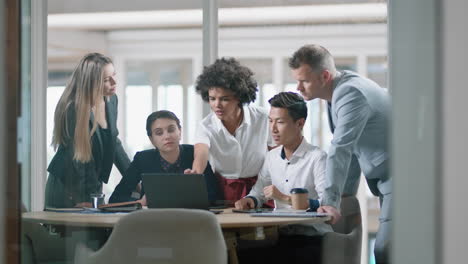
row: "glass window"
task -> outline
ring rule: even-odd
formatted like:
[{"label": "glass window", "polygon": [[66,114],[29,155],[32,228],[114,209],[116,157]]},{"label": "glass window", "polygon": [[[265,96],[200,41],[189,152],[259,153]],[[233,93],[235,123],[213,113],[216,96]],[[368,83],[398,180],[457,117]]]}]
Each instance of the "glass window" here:
[{"label": "glass window", "polygon": [[253,71],[255,80],[257,81],[258,87],[257,98],[253,105],[262,107],[269,108],[268,100],[272,97],[270,96],[274,91],[274,87],[272,83],[272,59],[254,58],[238,58],[239,62]]},{"label": "glass window", "polygon": [[151,86],[147,85],[128,85],[125,90],[126,116],[126,144],[129,157],[132,158],[136,152],[146,149],[151,148],[152,145],[148,139],[145,127],[146,127],[146,118],[152,110],[152,104],[151,99],[153,90]]},{"label": "glass window", "polygon": [[348,70],[352,71],[357,72],[356,59],[355,57],[335,57],[335,63],[336,69],[341,71],[344,70]]},{"label": "glass window", "polygon": [[277,90],[275,86],[272,84],[264,84],[262,88],[261,89],[261,94],[262,94],[261,98],[262,102],[262,106],[268,109],[270,108],[270,105],[268,101],[276,94],[277,94]]},{"label": "glass window", "polygon": [[160,86],[156,89],[158,89],[158,95],[157,110],[168,110],[176,114],[182,124],[184,124],[184,109],[183,100],[180,100],[180,98],[184,98],[183,91],[183,87],[180,85],[168,85],[166,86]]},{"label": "glass window", "polygon": [[187,98],[188,104],[187,110],[188,110],[187,116],[186,127],[182,127],[182,133],[186,136],[188,144],[194,142],[195,138],[195,131],[197,127],[201,114],[200,113],[201,111],[198,106],[200,106],[199,104],[200,96],[196,91],[194,85],[190,85],[188,88]]},{"label": "glass window", "polygon": [[46,91],[46,127],[47,161],[48,165],[55,153],[55,151],[51,144],[52,144],[52,140],[54,123],[54,117],[55,109],[60,98],[71,75],[71,71],[65,71],[49,70],[48,75],[48,87]]},{"label": "glass window", "polygon": [[368,57],[367,68],[367,74],[368,78],[374,81],[380,85],[381,87],[386,88],[388,87],[387,79],[388,73],[388,62],[386,57],[379,57],[371,56],[373,57]]},{"label": "glass window", "polygon": [[[366,186],[367,202],[368,219],[369,243],[369,256],[370,262],[374,261],[373,250],[374,245],[375,241],[375,235],[378,229],[379,216],[380,210],[380,205],[379,198],[374,196]],[[387,88],[388,62],[386,56],[368,56],[367,59],[367,77],[374,81],[378,84],[383,88]]]},{"label": "glass window", "polygon": [[[159,1],[151,1],[151,7],[132,7],[132,10],[160,10],[170,15],[182,12],[173,22],[145,25],[136,28],[129,25],[116,24],[105,28],[86,28],[79,32],[71,28],[50,31],[48,59],[58,65],[65,61],[75,61],[87,52],[100,51],[113,58],[122,91],[119,98],[119,105],[124,111],[119,116],[120,137],[131,159],[136,151],[152,148],[145,129],[147,116],[153,111],[165,109],[175,112],[182,121],[183,143],[191,143],[198,123],[202,117],[201,97],[194,90],[195,79],[202,70],[202,39],[200,1],[190,1],[189,7],[178,1],[170,1],[160,7]],[[305,16],[296,16],[297,8],[310,11],[336,4],[348,4],[356,2],[383,2],[379,1],[353,1],[295,0],[273,1],[254,0],[250,1],[219,1],[219,43],[220,57],[225,55],[235,57],[254,72],[259,88],[255,104],[261,107],[269,108],[268,100],[279,91],[296,91],[296,81],[292,78],[286,59],[302,44],[317,43],[329,47],[336,56],[337,69],[358,71],[357,55],[368,57],[367,75],[381,84],[387,83],[385,54],[368,56],[367,49],[375,45],[382,50],[378,43],[386,43],[386,36],[378,35],[380,31],[370,37],[367,30],[377,27],[387,28],[383,20],[363,21],[337,19],[330,13],[321,20],[309,13]],[[110,232],[108,228],[102,230],[71,227],[68,233],[69,226],[65,226],[66,234],[52,225],[38,225],[42,234],[64,246],[53,251],[57,259],[44,261],[66,262],[74,258],[74,245],[76,241],[84,241],[87,247],[97,250],[104,244]],[[332,137],[328,124],[327,105],[322,99],[308,102],[308,119],[304,128],[304,135],[308,141],[327,150]],[[49,72],[49,87],[47,91],[47,133],[48,147],[52,138],[53,114],[57,101],[62,93],[70,72],[53,71]],[[107,199],[120,179],[118,171],[114,169],[108,184],[103,187]],[[79,13],[91,13],[96,10],[87,10],[83,5]],[[47,153],[50,160],[54,152],[48,148]],[[366,41],[376,35],[379,41]],[[362,208],[375,208],[374,203]],[[46,255],[50,253],[45,250],[39,254]],[[131,4],[142,5],[143,1]],[[106,11],[118,12],[115,8]],[[363,244],[368,243],[364,237]]]},{"label": "glass window", "polygon": [[[184,130],[182,134],[182,142],[185,144],[194,132],[196,127],[188,125],[194,123],[186,118],[187,115],[197,121],[196,115],[200,115],[197,106],[198,100],[201,100],[199,95],[195,94],[195,90],[193,87],[192,65],[192,60],[188,59],[175,59],[173,60],[150,60],[140,61],[132,60],[127,62],[127,84],[126,93],[132,93],[135,97],[134,105],[129,105],[128,100],[126,107],[126,131],[136,131],[131,134],[126,133],[126,143],[132,153],[148,148],[152,147],[147,138],[144,139],[148,142],[144,144],[132,145],[135,141],[134,137],[138,131],[144,132],[147,117],[151,112],[159,110],[168,110],[174,112],[178,117]],[[145,121],[137,127],[133,126],[134,122],[129,120],[138,115],[142,115],[137,118]],[[140,90],[134,90],[137,84]],[[144,107],[138,110],[138,106]]]},{"label": "glass window", "polygon": [[47,163],[49,163],[54,155],[55,151],[51,144],[52,144],[53,131],[54,125],[54,117],[55,109],[60,98],[62,94],[65,89],[65,86],[49,86],[47,89],[47,99],[46,97],[47,103],[46,111],[47,119],[46,124],[47,124],[46,128],[47,144]]}]

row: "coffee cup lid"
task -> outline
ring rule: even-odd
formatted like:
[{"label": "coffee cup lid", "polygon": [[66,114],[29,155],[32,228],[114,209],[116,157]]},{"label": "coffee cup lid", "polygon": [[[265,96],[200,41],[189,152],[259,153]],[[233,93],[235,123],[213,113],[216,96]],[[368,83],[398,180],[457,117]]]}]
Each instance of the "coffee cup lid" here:
[{"label": "coffee cup lid", "polygon": [[292,194],[301,193],[308,193],[308,190],[304,188],[294,188],[290,190],[291,195]]}]

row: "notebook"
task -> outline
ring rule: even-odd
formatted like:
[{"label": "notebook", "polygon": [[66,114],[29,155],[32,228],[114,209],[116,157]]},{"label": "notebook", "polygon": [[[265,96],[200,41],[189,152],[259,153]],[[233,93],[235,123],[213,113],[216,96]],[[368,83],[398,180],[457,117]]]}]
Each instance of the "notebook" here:
[{"label": "notebook", "polygon": [[192,174],[170,173],[165,174],[157,173],[142,173],[142,181],[146,196],[148,208],[176,208],[199,209],[209,210],[209,202],[207,189],[205,179],[203,174]]},{"label": "notebook", "polygon": [[111,203],[98,206],[98,207],[101,211],[110,212],[131,212],[137,210],[142,209],[142,206],[140,202],[136,201],[132,201],[128,202],[112,203]]}]

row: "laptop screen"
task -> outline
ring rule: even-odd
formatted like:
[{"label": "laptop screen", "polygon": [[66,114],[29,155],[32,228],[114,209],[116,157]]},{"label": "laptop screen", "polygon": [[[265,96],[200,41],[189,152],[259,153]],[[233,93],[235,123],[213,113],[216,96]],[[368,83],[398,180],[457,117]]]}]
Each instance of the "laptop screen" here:
[{"label": "laptop screen", "polygon": [[148,208],[176,208],[199,209],[208,209],[209,205],[208,194],[205,179],[203,174],[192,174],[170,173],[165,174],[157,173],[144,173],[142,176],[142,181],[146,196]]}]

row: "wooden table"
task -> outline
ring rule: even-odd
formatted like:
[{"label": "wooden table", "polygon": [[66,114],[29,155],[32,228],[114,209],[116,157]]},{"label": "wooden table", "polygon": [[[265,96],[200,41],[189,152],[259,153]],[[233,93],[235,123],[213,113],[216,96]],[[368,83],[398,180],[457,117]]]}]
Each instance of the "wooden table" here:
[{"label": "wooden table", "polygon": [[[99,227],[112,228],[122,216],[126,215],[128,213],[112,213],[108,214],[96,213],[69,213],[42,211],[35,212],[27,212],[22,214],[22,220],[27,221],[56,225],[62,225],[82,227]],[[216,215],[222,229],[256,227],[265,227],[291,224],[312,223],[322,223],[330,219],[328,217],[308,218],[286,217],[252,217],[248,214],[242,213],[233,213],[231,209],[224,209],[222,213]]]},{"label": "wooden table", "polygon": [[[242,213],[233,213],[231,209],[224,209],[222,213],[216,215],[224,234],[228,250],[230,263],[237,263],[236,245],[237,245],[237,231],[252,232],[257,228],[276,227],[283,225],[307,223],[322,223],[329,220],[331,217],[304,218],[288,217],[253,217],[248,214]],[[113,213],[109,214],[97,213],[82,213],[38,211],[36,212],[27,212],[22,214],[23,221],[45,224],[56,226],[78,227],[89,228],[112,228],[122,216],[128,213]]]}]

